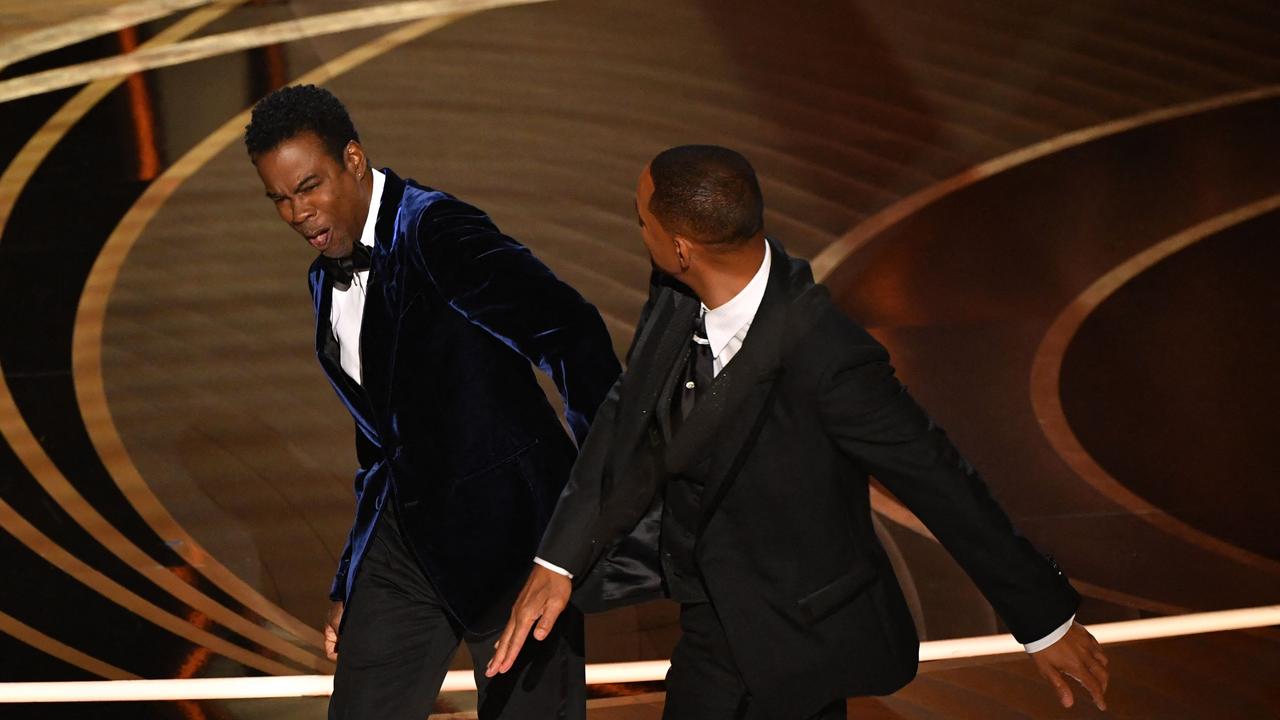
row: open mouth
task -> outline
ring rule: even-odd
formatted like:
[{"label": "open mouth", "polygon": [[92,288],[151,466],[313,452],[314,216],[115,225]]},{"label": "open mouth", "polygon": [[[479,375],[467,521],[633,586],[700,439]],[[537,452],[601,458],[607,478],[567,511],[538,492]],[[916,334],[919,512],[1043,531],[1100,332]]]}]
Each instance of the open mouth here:
[{"label": "open mouth", "polygon": [[306,233],[305,236],[307,240],[312,247],[319,251],[324,251],[329,245],[331,237],[331,230],[327,228],[311,233]]}]

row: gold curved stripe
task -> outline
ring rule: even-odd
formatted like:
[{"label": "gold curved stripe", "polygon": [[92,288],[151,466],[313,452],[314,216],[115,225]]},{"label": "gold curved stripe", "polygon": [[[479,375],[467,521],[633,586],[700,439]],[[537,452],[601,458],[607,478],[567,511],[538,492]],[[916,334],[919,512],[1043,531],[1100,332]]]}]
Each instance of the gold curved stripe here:
[{"label": "gold curved stripe", "polygon": [[182,11],[210,3],[215,0],[136,0],[111,7],[98,14],[84,16],[5,40],[0,47],[0,69],[17,62],[45,52],[62,48],[104,34],[132,27]]},{"label": "gold curved stripe", "polygon": [[94,658],[31,627],[0,610],[0,631],[23,642],[28,645],[80,669],[108,680],[139,680],[139,676]]},{"label": "gold curved stripe", "polygon": [[[99,540],[156,583],[219,622],[261,644],[314,669],[332,671],[332,663],[298,647],[216,603],[162,568],[107,523],[66,481],[25,426],[4,380],[0,375],[0,430],[49,493]],[[6,223],[17,195],[52,147],[79,118],[117,84],[119,80],[94,84],[75,97],[30,141],[0,179],[0,232]],[[252,610],[317,647],[322,643],[318,632],[286,614],[213,560],[193,539],[176,547],[182,557]],[[318,79],[332,77],[445,23],[449,19],[433,19],[398,30],[352,51],[307,76]],[[189,33],[231,9],[231,4],[194,14],[153,39],[149,44],[166,42]],[[285,666],[267,660],[268,665],[246,663],[266,672],[295,672]],[[109,471],[118,467],[103,450],[103,444],[95,443]],[[133,603],[128,606],[148,618],[151,613]],[[173,535],[189,538],[180,528]],[[165,618],[152,618],[167,627]],[[130,597],[113,594],[116,600]],[[148,521],[157,519],[142,513]],[[229,0],[236,5],[244,0]],[[98,578],[86,576],[91,583]],[[98,386],[101,393],[99,365]]]},{"label": "gold curved stripe", "polygon": [[974,166],[938,183],[901,199],[857,225],[813,259],[812,267],[816,280],[820,283],[853,254],[886,230],[942,198],[999,173],[1058,152],[1130,130],[1196,114],[1280,96],[1280,84],[1264,87],[1156,110],[1072,131],[1006,154]]},{"label": "gold curved stripe", "polygon": [[[104,547],[160,587],[202,613],[250,639],[312,669],[322,670],[331,665],[321,657],[302,649],[219,604],[162,566],[111,525],[67,480],[29,430],[0,371],[0,434],[50,497]],[[60,108],[24,146],[0,178],[0,236],[4,230],[17,197],[53,147],[79,119],[124,80],[120,78],[91,84]],[[230,11],[245,0],[229,0],[218,7],[199,10],[158,34],[147,44],[162,44],[191,34]],[[131,593],[122,593],[97,585],[105,576],[81,573],[77,578],[143,617],[171,630],[175,627],[168,617],[157,617],[154,611],[164,612]],[[0,525],[20,539],[36,537],[14,519],[15,512],[0,514]],[[295,672],[288,667],[254,654],[260,663],[252,666],[265,672]],[[53,543],[39,535],[42,555]],[[221,640],[241,657],[246,652]],[[181,624],[175,632],[194,641],[192,634],[181,632]]]},{"label": "gold curved stripe", "polygon": [[163,609],[129,590],[79,559],[47,537],[13,509],[7,502],[0,500],[0,525],[20,541],[39,554],[46,561],[105,597],[177,636],[204,646],[244,665],[266,673],[278,675],[296,675],[299,671],[241,647],[209,632],[195,627],[186,620]]},{"label": "gold curved stripe", "polygon": [[1086,318],[1104,301],[1128,281],[1169,256],[1229,228],[1280,208],[1280,198],[1278,194],[1235,209],[1173,235],[1125,261],[1101,277],[1062,310],[1043,338],[1033,359],[1031,374],[1031,400],[1042,431],[1056,451],[1078,476],[1113,502],[1165,532],[1198,547],[1223,556],[1259,571],[1280,575],[1280,562],[1228,543],[1178,519],[1142,498],[1109,474],[1092,458],[1071,429],[1061,403],[1060,376],[1064,354],[1070,342]]},{"label": "gold curved stripe", "polygon": [[82,84],[94,80],[130,74],[269,45],[285,43],[307,38],[428,18],[472,13],[495,8],[544,2],[549,0],[409,0],[353,10],[343,11],[269,24],[253,28],[225,33],[94,61],[53,69],[0,82],[0,102],[7,101]]},{"label": "gold curved stripe", "polygon": [[[98,512],[71,484],[51,460],[27,427],[3,377],[0,372],[0,432],[45,491],[92,536],[115,555],[167,592],[218,623],[271,650],[312,670],[324,671],[332,668],[332,664],[320,655],[302,648],[218,603],[156,562],[152,557],[127,538]],[[51,149],[78,120],[125,79],[96,82],[71,99],[27,143],[0,179],[0,235],[5,226],[16,198]],[[198,11],[157,35],[149,43],[160,44],[189,35],[224,15],[245,0],[231,0],[218,6]]]}]

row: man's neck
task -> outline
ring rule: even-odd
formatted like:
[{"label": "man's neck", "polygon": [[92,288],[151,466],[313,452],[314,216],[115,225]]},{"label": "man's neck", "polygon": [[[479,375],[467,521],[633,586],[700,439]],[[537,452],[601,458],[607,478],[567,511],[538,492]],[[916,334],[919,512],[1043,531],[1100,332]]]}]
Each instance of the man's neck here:
[{"label": "man's neck", "polygon": [[692,274],[684,280],[708,309],[714,309],[733,299],[747,286],[759,270],[765,255],[765,240],[761,234],[746,242],[742,248],[726,252],[707,251],[702,257],[703,263],[696,275]]}]

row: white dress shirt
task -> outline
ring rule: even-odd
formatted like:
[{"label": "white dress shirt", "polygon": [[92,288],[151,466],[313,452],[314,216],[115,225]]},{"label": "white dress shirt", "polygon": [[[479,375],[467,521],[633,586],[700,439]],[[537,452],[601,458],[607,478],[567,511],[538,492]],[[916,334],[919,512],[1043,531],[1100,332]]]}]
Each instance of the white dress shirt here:
[{"label": "white dress shirt", "polygon": [[[713,309],[701,306],[713,360],[713,373],[717,376],[741,348],[764,296],[767,287],[771,264],[771,249],[766,242],[764,260],[755,275],[741,291],[727,302]],[[1034,653],[1049,647],[1066,634],[1075,619],[1074,615],[1061,626],[1043,638],[1023,646],[1028,653]],[[572,578],[570,572],[536,557],[534,562],[550,570]]]},{"label": "white dress shirt", "polygon": [[[345,291],[333,286],[330,318],[331,326],[339,346],[341,367],[357,384],[362,384],[362,371],[360,357],[360,336],[369,270],[356,271],[350,285]],[[369,209],[359,242],[371,249],[375,244],[375,228],[385,181],[385,174],[371,167],[373,185]]]}]

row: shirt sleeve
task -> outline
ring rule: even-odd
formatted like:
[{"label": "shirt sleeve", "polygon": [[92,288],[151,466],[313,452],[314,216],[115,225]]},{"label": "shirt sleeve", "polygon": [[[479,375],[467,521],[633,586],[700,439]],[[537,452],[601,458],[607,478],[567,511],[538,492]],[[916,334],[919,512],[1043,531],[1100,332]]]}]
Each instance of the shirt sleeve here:
[{"label": "shirt sleeve", "polygon": [[1065,623],[1044,637],[1031,643],[1024,644],[1025,651],[1028,653],[1036,653],[1046,649],[1065,636],[1074,622],[1076,616],[1073,614]]},{"label": "shirt sleeve", "polygon": [[546,561],[539,557],[534,557],[534,563],[556,573],[572,579],[574,574],[558,566]]}]

